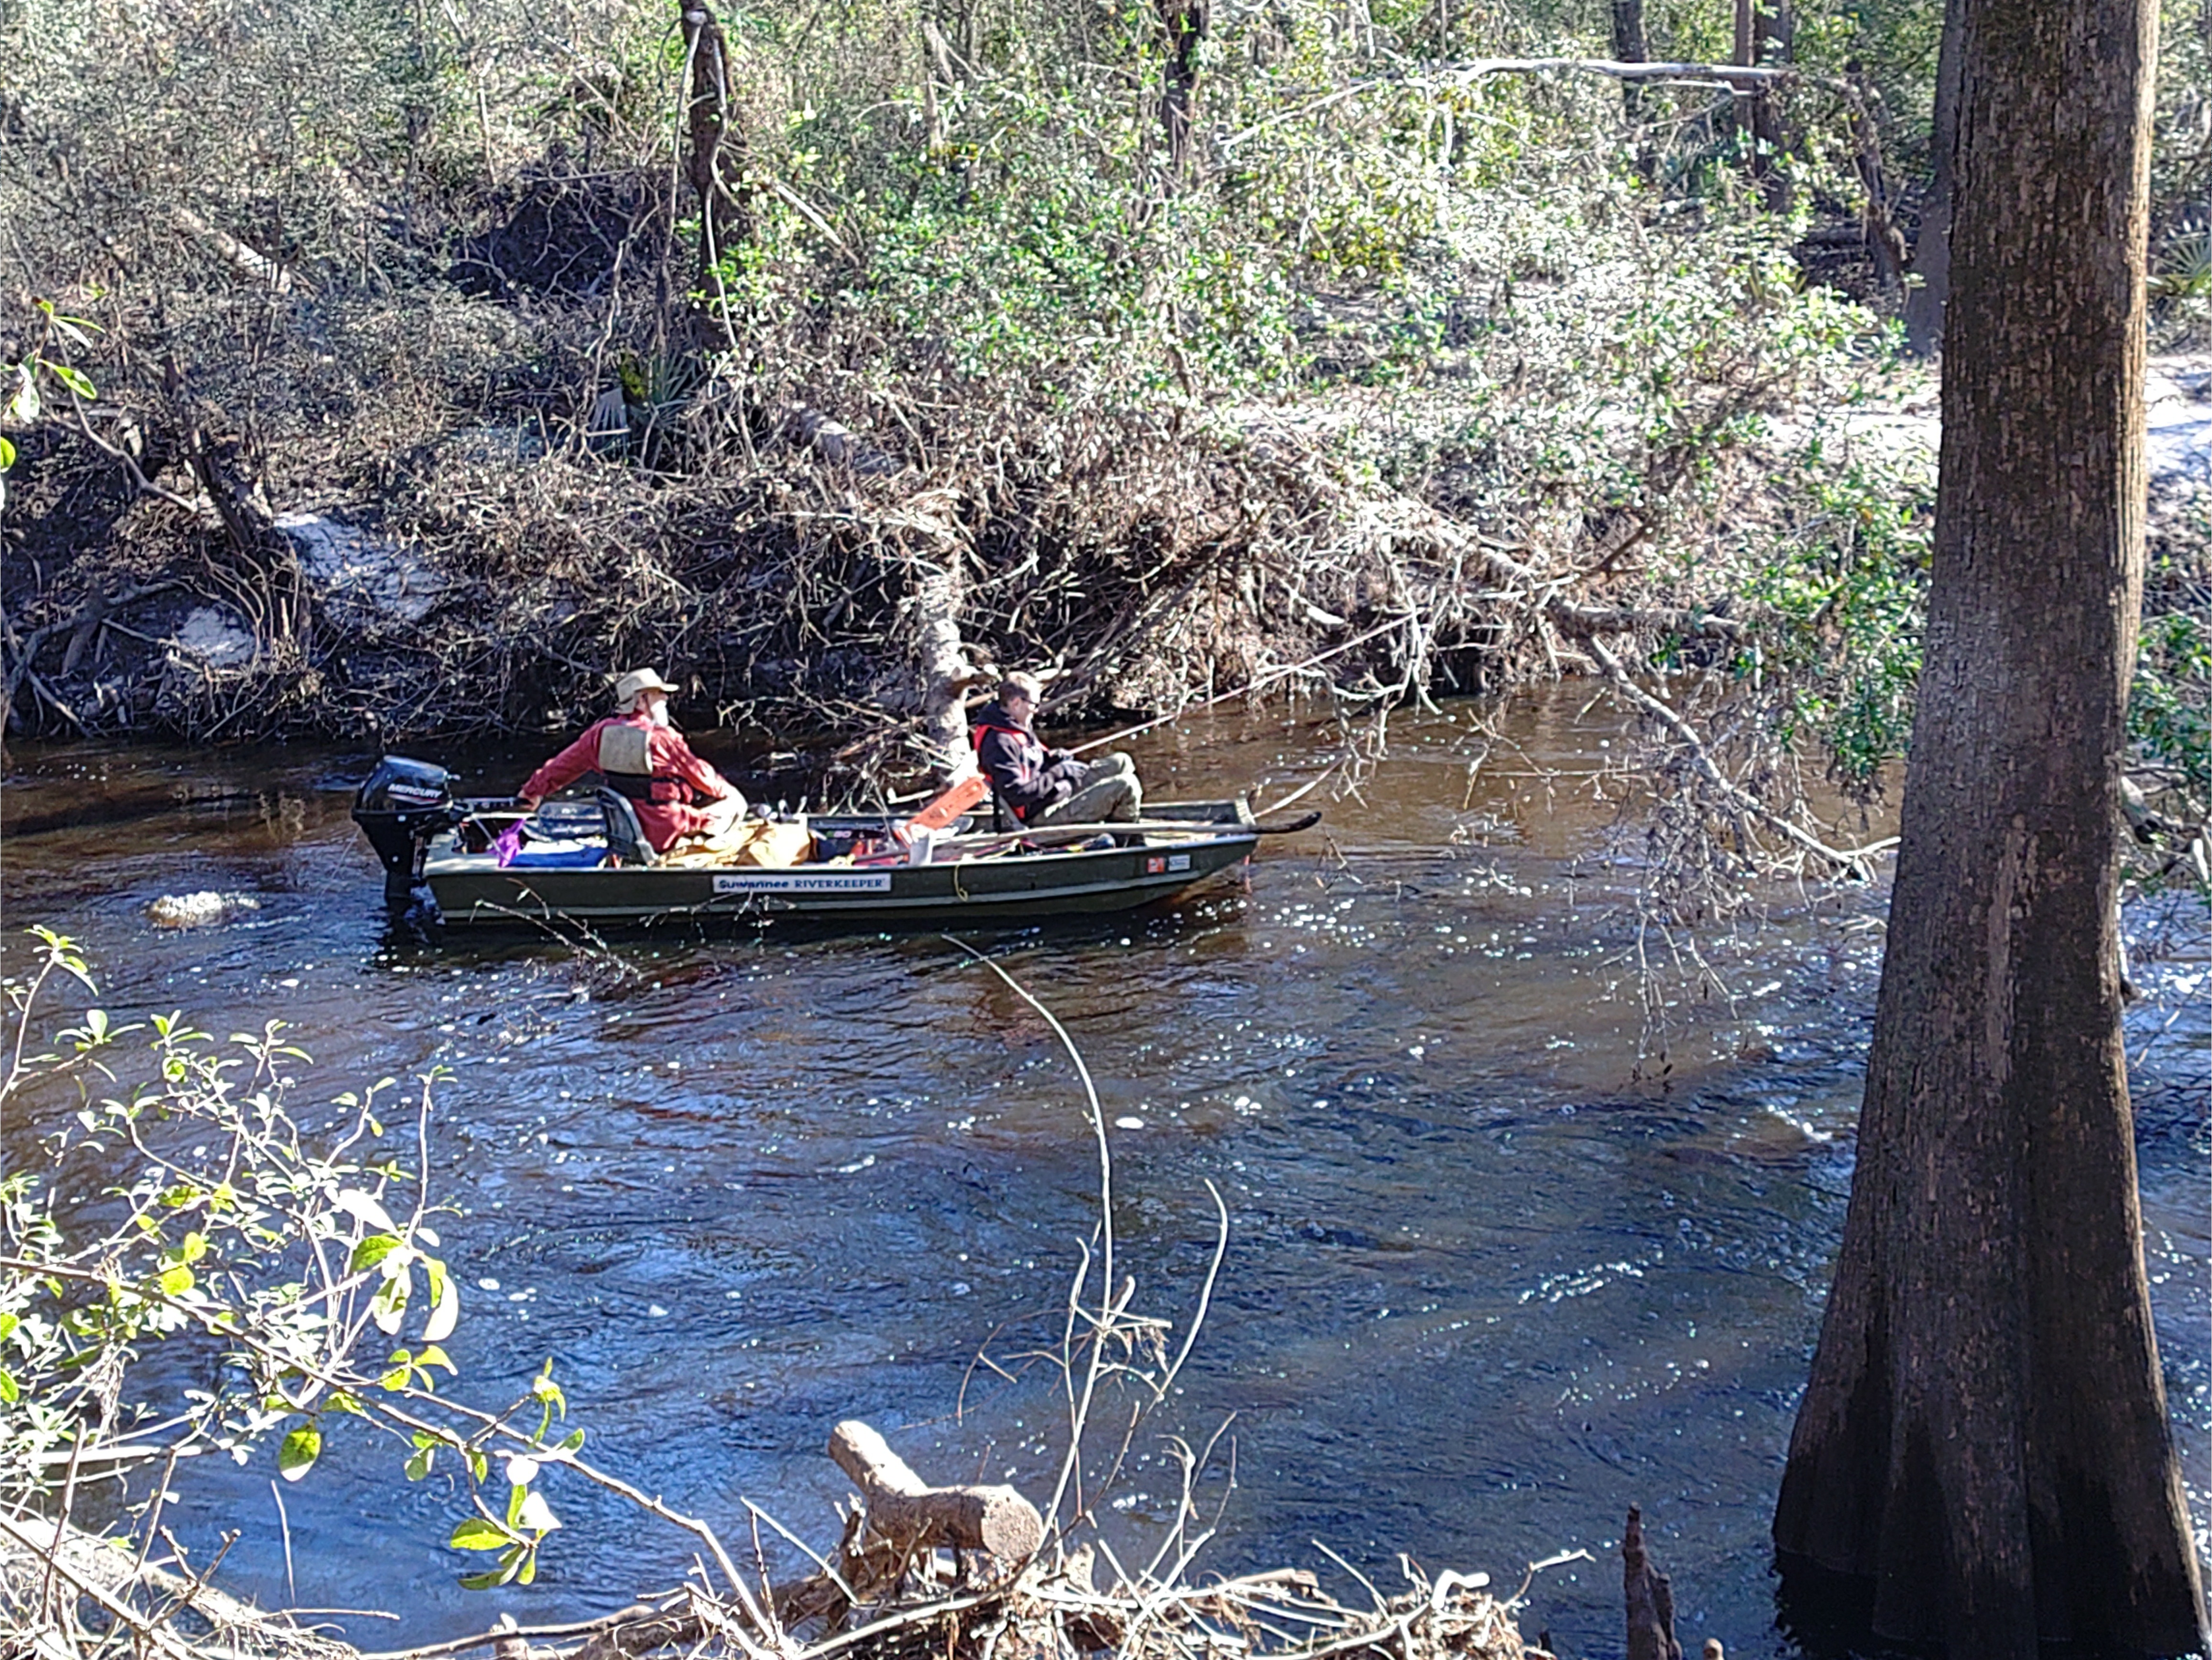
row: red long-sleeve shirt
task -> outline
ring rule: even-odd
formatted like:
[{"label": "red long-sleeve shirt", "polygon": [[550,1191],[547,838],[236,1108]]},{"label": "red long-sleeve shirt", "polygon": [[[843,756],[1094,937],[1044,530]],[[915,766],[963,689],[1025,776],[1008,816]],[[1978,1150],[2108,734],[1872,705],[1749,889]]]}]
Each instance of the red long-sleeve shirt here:
[{"label": "red long-sleeve shirt", "polygon": [[709,819],[692,801],[725,800],[738,792],[713,766],[695,755],[679,732],[654,723],[644,713],[635,713],[603,719],[536,770],[524,785],[521,794],[532,798],[544,797],[599,769],[599,739],[603,730],[614,724],[642,727],[647,730],[652,775],[656,780],[676,780],[689,792],[689,800],[632,800],[641,828],[656,852],[665,852],[678,839],[706,829]]}]

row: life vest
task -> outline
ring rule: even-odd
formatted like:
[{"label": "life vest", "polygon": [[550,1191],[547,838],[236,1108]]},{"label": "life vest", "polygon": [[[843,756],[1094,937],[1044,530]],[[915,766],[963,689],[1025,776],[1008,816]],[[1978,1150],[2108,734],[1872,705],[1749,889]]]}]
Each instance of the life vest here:
[{"label": "life vest", "polygon": [[617,720],[601,728],[595,753],[598,769],[610,787],[630,800],[666,806],[688,800],[691,792],[686,780],[652,772],[650,728]]},{"label": "life vest", "polygon": [[[1018,747],[1040,744],[1034,733],[1010,726],[988,722],[979,722],[970,725],[971,743],[977,755],[979,768],[981,763],[981,752],[985,737],[993,733],[1001,733],[1014,740]],[[1017,823],[1027,823],[1027,815],[996,793],[996,780],[990,780],[992,793]]]}]

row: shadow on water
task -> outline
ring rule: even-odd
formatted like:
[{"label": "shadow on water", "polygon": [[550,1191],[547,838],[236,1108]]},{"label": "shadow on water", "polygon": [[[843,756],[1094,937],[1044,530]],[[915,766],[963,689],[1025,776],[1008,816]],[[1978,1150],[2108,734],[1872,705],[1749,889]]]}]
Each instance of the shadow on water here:
[{"label": "shadow on water", "polygon": [[[1182,1389],[1145,1428],[1101,1514],[1136,1549],[1173,1507],[1176,1468],[1163,1436],[1224,1437],[1200,1498],[1230,1502],[1200,1571],[1301,1563],[1334,1577],[1315,1539],[1395,1584],[1397,1554],[1518,1584],[1522,1565],[1579,1546],[1601,1558],[1543,1574],[1525,1620],[1577,1657],[1619,1651],[1618,1525],[1638,1503],[1675,1587],[1686,1647],[1717,1635],[1737,1657],[1810,1653],[1778,1619],[1766,1525],[1849,1189],[1851,1128],[1881,944],[1874,895],[1821,901],[1825,921],[1783,893],[1765,931],[1699,941],[1723,983],[1662,982],[1666,1053],[1635,1082],[1644,1024],[1626,860],[1586,778],[1616,732],[1566,698],[1516,706],[1504,718],[1526,760],[1476,771],[1468,709],[1397,723],[1388,762],[1312,836],[1263,844],[1247,891],[1231,880],[1149,912],[975,939],[1048,1004],[1083,1047],[1113,1129],[1116,1231],[1143,1309],[1186,1319],[1215,1246],[1211,1179],[1231,1209],[1228,1261]],[[923,1474],[1050,1487],[1063,1411],[1046,1364],[1097,1193],[1093,1140],[1057,1038],[1018,997],[934,933],[830,938],[745,929],[570,946],[526,935],[428,949],[387,933],[378,871],[346,818],[347,786],[368,757],[278,749],[243,755],[70,751],[17,754],[4,798],[6,965],[21,965],[21,927],[45,920],[88,944],[111,1011],[181,1008],[218,1031],[289,1019],[318,1065],[307,1100],[441,1066],[431,1171],[465,1305],[452,1349],[471,1399],[501,1401],[551,1358],[599,1461],[744,1538],[744,1494],[818,1542],[848,1486],[821,1450],[837,1419],[873,1420]],[[286,1497],[301,1602],[401,1613],[350,1628],[368,1646],[597,1613],[683,1577],[686,1549],[556,1474],[549,1497],[567,1522],[530,1592],[463,1594],[451,1488],[399,1480],[398,1456],[365,1437],[334,1434],[321,1464]],[[2148,1250],[2172,1399],[2201,1523],[2212,1408],[2207,1350],[2204,932],[2198,915],[2139,970],[2156,992],[2136,1049]],[[1154,796],[1215,796],[1271,775],[1279,792],[1328,764],[1325,729],[1257,717],[1155,735],[1136,747]],[[190,1541],[238,1529],[229,1568],[265,1601],[284,1596],[271,1449],[243,1467],[199,1460],[174,1516]],[[205,888],[252,900],[201,930],[155,927],[153,899]],[[509,789],[536,757],[472,757],[466,790]]]}]

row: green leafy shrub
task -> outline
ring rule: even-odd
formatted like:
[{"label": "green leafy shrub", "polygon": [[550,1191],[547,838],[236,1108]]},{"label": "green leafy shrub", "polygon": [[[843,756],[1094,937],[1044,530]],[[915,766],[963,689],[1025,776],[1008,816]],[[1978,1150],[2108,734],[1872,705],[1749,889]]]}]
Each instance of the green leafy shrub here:
[{"label": "green leafy shrub", "polygon": [[49,990],[68,982],[97,995],[91,972],[74,939],[35,927],[41,956],[30,978],[5,985],[15,1025],[0,1110],[41,1127],[48,1166],[0,1175],[0,1495],[11,1507],[50,1501],[85,1470],[102,1475],[212,1450],[245,1461],[273,1438],[276,1474],[292,1482],[309,1475],[333,1426],[351,1420],[398,1444],[408,1480],[423,1479],[441,1454],[455,1461],[471,1509],[452,1542],[496,1554],[493,1566],[463,1583],[479,1587],[533,1578],[539,1546],[560,1525],[538,1482],[543,1467],[578,1462],[583,1433],[556,1427],[567,1403],[549,1371],[505,1411],[477,1411],[440,1392],[457,1370],[446,1348],[460,1320],[461,1292],[445,1266],[423,1183],[431,1077],[410,1102],[391,1079],[337,1098],[319,1128],[305,1122],[296,1067],[307,1060],[276,1022],[222,1043],[175,1014],[118,1024],[95,1006],[42,1049],[32,1038]]}]

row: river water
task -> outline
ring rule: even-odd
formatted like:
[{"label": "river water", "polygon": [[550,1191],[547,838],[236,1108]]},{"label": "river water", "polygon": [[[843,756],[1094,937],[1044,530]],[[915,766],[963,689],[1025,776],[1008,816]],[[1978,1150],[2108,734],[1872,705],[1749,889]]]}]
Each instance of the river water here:
[{"label": "river water", "polygon": [[[1598,1557],[1538,1575],[1523,1621],[1573,1656],[1620,1651],[1620,1523],[1639,1504],[1675,1590],[1685,1648],[1716,1635],[1739,1657],[1805,1652],[1776,1613],[1765,1529],[1842,1219],[1881,937],[1879,894],[1777,891],[1762,921],[1697,936],[1710,978],[1633,918],[1634,848],[1589,775],[1623,741],[1609,716],[1557,696],[1394,721],[1388,753],[1312,834],[1265,842],[1246,882],[1232,879],[1144,915],[975,940],[1055,1012],[1084,1052],[1110,1123],[1119,1262],[1181,1341],[1214,1250],[1214,1183],[1231,1214],[1227,1256],[1180,1390],[1143,1423],[1101,1511],[1117,1555],[1146,1554],[1179,1488],[1168,1437],[1218,1441],[1199,1493],[1220,1528],[1194,1571],[1312,1566],[1343,1596],[1365,1596],[1322,1546],[1395,1591],[1400,1556],[1517,1585],[1528,1563],[1580,1547]],[[8,970],[28,961],[21,929],[46,921],[87,944],[111,1012],[182,1009],[219,1033],[283,1016],[316,1062],[307,1099],[443,1066],[430,1146],[447,1255],[465,1288],[456,1389],[483,1405],[509,1399],[550,1357],[598,1462],[747,1540],[746,1498],[823,1549],[848,1485],[823,1454],[837,1420],[871,1421],[927,1478],[1010,1480],[1042,1499],[1066,1438],[1049,1352],[1098,1203],[1097,1157],[1073,1069],[1048,1026],[992,975],[940,937],[645,939],[580,954],[543,939],[417,948],[386,932],[378,872],[345,814],[365,754],[284,747],[255,751],[30,750],[11,756],[3,822]],[[171,1517],[198,1557],[235,1529],[226,1580],[266,1602],[398,1613],[331,1621],[372,1649],[481,1629],[502,1610],[529,1624],[589,1616],[684,1577],[688,1546],[554,1471],[547,1495],[566,1522],[532,1590],[469,1594],[455,1580],[483,1561],[443,1548],[462,1502],[443,1480],[404,1483],[397,1450],[337,1425],[318,1468],[285,1493],[291,1583],[265,1449],[246,1467],[198,1460]],[[2205,930],[2195,911],[2144,909],[2130,918],[2144,1001],[2132,1020],[2147,1243],[2169,1389],[2201,1537],[2212,1444]],[[1200,721],[1135,745],[1155,797],[1209,796],[1264,778],[1278,798],[1337,752],[1332,727],[1281,714]],[[151,902],[207,889],[253,900],[210,927],[157,927]],[[471,755],[464,789],[506,791],[536,757]]]}]

